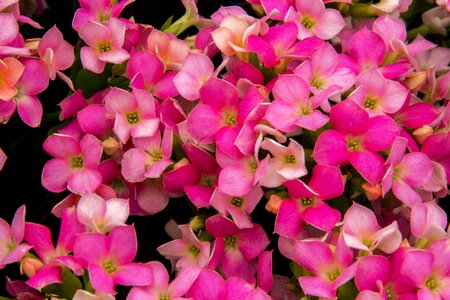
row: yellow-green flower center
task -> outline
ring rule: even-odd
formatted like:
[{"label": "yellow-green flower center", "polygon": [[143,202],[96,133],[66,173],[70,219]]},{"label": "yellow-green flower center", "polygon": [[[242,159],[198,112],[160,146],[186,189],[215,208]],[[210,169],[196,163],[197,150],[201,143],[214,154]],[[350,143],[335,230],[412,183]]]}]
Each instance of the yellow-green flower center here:
[{"label": "yellow-green flower center", "polygon": [[99,49],[100,54],[101,53],[106,52],[108,52],[112,50],[111,45],[109,42],[104,42],[106,43],[102,43],[98,45]]},{"label": "yellow-green flower center", "polygon": [[233,248],[237,247],[236,246],[236,237],[232,236],[225,236],[224,238],[226,246]]},{"label": "yellow-green flower center", "polygon": [[83,157],[79,156],[75,157],[73,157],[72,160],[72,168],[82,168],[83,166]]},{"label": "yellow-green flower center", "polygon": [[201,250],[197,247],[193,245],[188,249],[189,252],[193,254],[194,257],[197,257],[199,255],[200,251]]},{"label": "yellow-green flower center", "polygon": [[236,116],[231,115],[227,115],[225,121],[226,125],[231,126],[235,126],[237,121],[236,118]]},{"label": "yellow-green flower center", "polygon": [[171,300],[171,296],[169,295],[160,295],[159,298],[161,300]]},{"label": "yellow-green flower center", "polygon": [[340,275],[340,271],[337,269],[334,270],[327,273],[327,276],[330,281],[333,281],[337,279]]},{"label": "yellow-green flower center", "polygon": [[139,118],[137,113],[135,112],[131,113],[127,113],[126,116],[128,123],[133,124],[134,124],[138,122],[139,122]]},{"label": "yellow-green flower center", "polygon": [[425,286],[428,288],[432,291],[436,289],[438,286],[438,284],[434,278],[430,278],[426,281]]},{"label": "yellow-green flower center", "polygon": [[304,17],[301,22],[301,23],[305,28],[309,30],[310,29],[312,28],[314,24],[312,20],[311,21],[308,17]]},{"label": "yellow-green flower center", "polygon": [[110,274],[117,270],[116,269],[112,262],[108,261],[108,262],[103,263],[103,267],[108,274]]},{"label": "yellow-green flower center", "polygon": [[368,108],[373,110],[377,108],[378,101],[376,99],[370,98],[369,97],[365,100],[364,104],[364,107],[367,108]]},{"label": "yellow-green flower center", "polygon": [[348,141],[347,146],[350,151],[357,151],[361,149],[361,143],[359,139],[349,138]]},{"label": "yellow-green flower center", "polygon": [[285,158],[285,162],[289,164],[294,164],[296,161],[295,156],[291,154],[292,155],[286,155]]},{"label": "yellow-green flower center", "polygon": [[314,204],[314,198],[310,197],[306,198],[302,198],[300,199],[301,201],[302,206],[305,207],[310,206]]},{"label": "yellow-green flower center", "polygon": [[230,203],[231,201],[231,204],[239,208],[242,207],[243,203],[243,198],[239,197],[232,197]]}]

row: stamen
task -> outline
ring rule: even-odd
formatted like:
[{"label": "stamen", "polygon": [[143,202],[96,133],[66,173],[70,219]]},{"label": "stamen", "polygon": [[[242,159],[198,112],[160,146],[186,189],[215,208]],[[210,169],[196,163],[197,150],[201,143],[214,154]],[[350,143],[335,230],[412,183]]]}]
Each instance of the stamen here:
[{"label": "stamen", "polygon": [[126,114],[126,116],[128,123],[133,124],[137,123],[138,121],[139,123],[139,118],[137,113],[135,112],[131,113]]}]

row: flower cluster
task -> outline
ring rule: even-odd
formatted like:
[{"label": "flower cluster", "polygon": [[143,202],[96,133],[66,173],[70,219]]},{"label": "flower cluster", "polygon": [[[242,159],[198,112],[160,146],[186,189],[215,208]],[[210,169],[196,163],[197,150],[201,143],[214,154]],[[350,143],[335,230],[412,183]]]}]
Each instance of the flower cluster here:
[{"label": "flower cluster", "polygon": [[[72,25],[81,38],[77,52],[54,26],[39,40],[24,40],[19,32],[18,21],[40,26],[19,14],[18,0],[0,7],[0,23],[5,30],[0,36],[0,118],[5,124],[16,109],[24,122],[33,127],[39,126],[43,109],[37,97],[57,75],[74,91],[59,104],[62,126],[45,140],[43,148],[53,158],[44,165],[41,184],[52,193],[68,192],[68,196],[54,207],[53,214],[62,219],[59,236],[55,246],[49,227],[25,221],[25,206],[18,209],[11,226],[0,218],[0,267],[17,261],[28,280],[7,282],[13,296],[29,293],[36,298],[115,299],[118,285],[131,286],[127,299],[295,299],[314,296],[324,299],[450,299],[450,240],[447,230],[447,217],[438,200],[447,196],[450,179],[450,50],[422,37],[420,33],[446,34],[449,4],[439,0],[436,7],[424,13],[422,31],[409,31],[399,14],[407,11],[411,1],[381,1],[376,4],[318,0],[247,0],[255,12],[251,15],[239,6],[222,7],[208,19],[199,15],[195,0],[182,0],[186,13],[176,22],[169,21],[160,29],[120,17],[121,11],[134,1],[80,0]],[[172,264],[173,277],[160,261],[134,262],[139,243],[134,225],[127,223],[129,215],[151,216],[165,209],[171,199],[187,196],[192,207],[190,224],[167,223],[167,231],[173,239],[155,249]],[[91,86],[89,82],[75,82],[61,71],[78,64],[82,69],[78,75],[107,79],[107,86]],[[276,274],[275,264],[283,255],[290,264],[291,274]],[[0,150],[0,170],[7,157]],[[256,207],[266,207],[255,219]],[[192,26],[195,33],[181,39]]]}]

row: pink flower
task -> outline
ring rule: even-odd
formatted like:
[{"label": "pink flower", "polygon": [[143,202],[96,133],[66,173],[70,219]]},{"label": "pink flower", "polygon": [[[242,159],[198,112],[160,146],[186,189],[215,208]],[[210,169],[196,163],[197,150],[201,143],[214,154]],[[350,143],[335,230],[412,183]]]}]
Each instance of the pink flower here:
[{"label": "pink flower", "polygon": [[132,263],[137,251],[137,239],[134,226],[118,226],[113,228],[107,237],[100,233],[85,233],[78,236],[74,245],[74,256],[81,261],[84,266],[88,268],[92,287],[97,290],[111,294],[115,294],[115,284],[137,286],[143,286],[150,285],[154,280],[151,268],[142,263]]},{"label": "pink flower", "polygon": [[161,255],[172,261],[174,266],[176,261],[176,265],[177,269],[182,269],[194,265],[196,265],[202,268],[207,266],[210,254],[210,242],[200,242],[196,235],[194,233],[189,225],[179,225],[178,227],[182,235],[182,239],[176,239],[166,243],[158,247],[157,250]]},{"label": "pink flower", "polygon": [[397,250],[402,240],[402,236],[400,232],[396,221],[383,228],[379,226],[375,215],[372,210],[354,202],[344,216],[343,235],[345,242],[349,247],[367,251],[371,254],[374,249],[379,249],[389,254]]},{"label": "pink flower", "polygon": [[379,152],[391,146],[395,138],[399,134],[400,129],[390,117],[382,115],[370,118],[367,112],[352,101],[346,100],[333,106],[330,113],[330,120],[335,130],[325,130],[318,138],[314,148],[312,156],[319,164],[333,165],[336,166],[345,164],[349,161],[355,168],[367,181],[373,185],[382,179],[385,173],[384,160]]},{"label": "pink flower", "polygon": [[125,144],[128,140],[130,136],[138,138],[145,137],[150,137],[156,134],[159,126],[159,119],[156,115],[156,101],[147,91],[139,90],[135,90],[131,93],[118,88],[112,88],[105,98],[105,105],[107,112],[107,116],[114,119],[114,132],[117,136],[122,144]]},{"label": "pink flower", "polygon": [[107,200],[96,194],[92,193],[89,193],[82,196],[78,202],[77,207],[77,217],[80,222],[92,231],[97,231],[106,233],[116,226],[125,225],[125,221],[127,220],[129,213],[129,209],[128,200],[117,198],[111,198]]},{"label": "pink flower", "polygon": [[19,92],[15,86],[24,71],[25,67],[16,59],[11,57],[7,57],[0,61],[0,100],[7,101],[13,98]]},{"label": "pink flower", "polygon": [[322,0],[296,0],[295,5],[295,10],[292,6],[286,14],[286,20],[295,22],[298,28],[298,37],[300,40],[314,35],[324,40],[329,40],[338,34],[344,27],[345,23],[338,10],[325,8],[324,4]]},{"label": "pink flower", "polygon": [[100,141],[92,135],[85,135],[79,142],[69,135],[53,134],[45,141],[43,146],[45,151],[49,154],[55,157],[49,161],[44,165],[42,176],[42,183],[44,187],[53,192],[58,193],[68,189],[72,192],[82,194],[95,191],[100,185],[102,181],[102,176],[98,168],[102,153],[102,145]]},{"label": "pink flower", "polygon": [[125,25],[120,21],[116,19],[110,19],[106,25],[92,21],[89,21],[79,29],[79,36],[89,45],[82,48],[80,54],[83,67],[95,73],[101,73],[104,69],[106,63],[121,64],[129,58],[129,53],[122,48],[125,36]]},{"label": "pink flower", "polygon": [[0,218],[0,269],[4,268],[5,265],[20,261],[25,254],[33,247],[25,243],[21,243],[23,239],[24,235],[25,225],[25,212],[26,208],[23,204],[16,212],[12,221],[11,226],[4,220]]}]

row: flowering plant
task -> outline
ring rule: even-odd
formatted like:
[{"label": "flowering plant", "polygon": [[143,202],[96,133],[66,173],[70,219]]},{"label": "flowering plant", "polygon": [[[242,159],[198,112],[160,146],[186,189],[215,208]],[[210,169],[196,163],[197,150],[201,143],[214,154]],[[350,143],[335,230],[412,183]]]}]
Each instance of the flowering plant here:
[{"label": "flowering plant", "polygon": [[[450,299],[450,237],[447,231],[448,219],[441,200],[447,197],[450,178],[450,53],[445,38],[450,18],[450,5],[445,1],[388,0],[376,2],[341,0],[248,0],[240,6],[220,6],[208,19],[201,14],[196,0],[181,0],[185,13],[178,19],[169,18],[159,29],[127,15],[137,3],[133,0],[80,0],[71,23],[79,41],[73,46],[55,25],[40,38],[24,38],[21,23],[41,29],[41,25],[31,19],[47,7],[43,0],[20,6],[18,0],[0,2],[0,120],[6,124],[17,114],[26,125],[37,130],[47,122],[53,125],[39,144],[47,155],[40,183],[56,200],[51,213],[61,221],[57,240],[55,228],[30,220],[24,204],[18,208],[11,223],[0,218],[0,268],[7,270],[17,262],[21,275],[7,279],[7,292],[17,299],[258,299]],[[60,100],[57,113],[47,113],[39,95],[56,83],[64,84],[70,95]],[[2,144],[0,166],[7,173],[10,144]],[[149,241],[163,236],[154,247],[143,248]],[[141,220],[160,224],[156,228]]]}]

